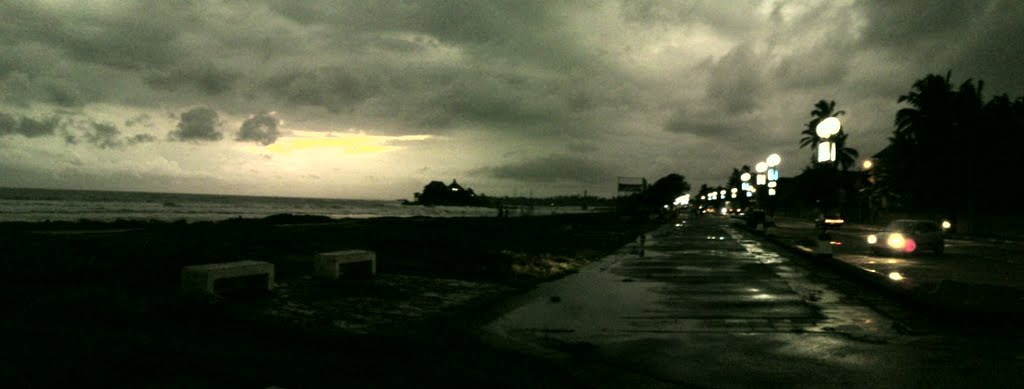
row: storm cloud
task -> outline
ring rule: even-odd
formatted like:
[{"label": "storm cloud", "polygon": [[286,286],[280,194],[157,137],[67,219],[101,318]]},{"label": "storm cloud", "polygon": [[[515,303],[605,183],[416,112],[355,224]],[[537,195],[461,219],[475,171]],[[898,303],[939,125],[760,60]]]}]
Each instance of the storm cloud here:
[{"label": "storm cloud", "polygon": [[584,158],[560,155],[551,155],[546,157],[533,159],[504,165],[480,168],[472,172],[495,178],[535,183],[549,183],[563,181],[583,183],[593,183],[607,180],[609,176],[614,177],[614,173],[602,163]]},{"label": "storm cloud", "polygon": [[[800,132],[816,100],[834,100],[843,111],[849,145],[870,156],[886,145],[900,96],[918,79],[931,73],[985,80],[985,94],[1024,95],[1023,2],[1002,0],[908,1],[638,1],[600,0],[583,2],[430,0],[411,2],[315,1],[61,3],[28,0],[0,2],[0,136],[22,135],[41,146],[48,137],[64,137],[79,153],[131,152],[131,144],[153,143],[154,155],[135,155],[137,164],[153,163],[156,153],[168,159],[175,172],[211,165],[173,159],[183,146],[217,162],[229,154],[266,177],[292,174],[245,152],[253,148],[233,142],[216,143],[227,135],[237,141],[279,146],[296,133],[308,138],[346,132],[386,137],[431,135],[431,142],[405,142],[385,160],[361,167],[389,182],[421,182],[408,166],[433,166],[453,172],[474,172],[504,183],[589,182],[597,187],[621,170],[632,176],[660,177],[670,173],[682,173],[695,186],[720,183],[734,169],[776,151],[787,161],[806,161],[808,150],[797,147]],[[289,163],[314,169],[324,187],[345,188],[340,182],[365,175],[344,159],[300,161],[296,150]],[[313,152],[323,144],[311,141],[302,145],[306,158],[338,154]],[[54,151],[46,150],[35,157],[43,165]],[[507,189],[477,188],[492,194]],[[592,152],[573,154],[583,145]]]},{"label": "storm cloud", "polygon": [[751,112],[758,108],[763,102],[763,93],[767,86],[763,74],[763,70],[767,61],[759,56],[749,45],[740,45],[729,52],[714,64],[710,73],[709,85],[706,91],[707,97],[724,107],[727,112],[733,114]]},{"label": "storm cloud", "polygon": [[278,120],[269,114],[261,113],[250,118],[244,121],[235,139],[239,141],[252,141],[261,143],[263,145],[269,145],[274,143],[280,135],[278,129]]},{"label": "storm cloud", "polygon": [[0,112],[0,136],[7,135],[20,135],[30,138],[49,136],[54,136],[62,120],[57,115],[42,119],[36,119],[31,117],[23,116],[19,118],[7,113]]},{"label": "storm cloud", "polygon": [[115,125],[107,123],[92,123],[92,130],[86,134],[85,139],[89,142],[101,148],[114,148],[122,146],[122,143],[119,138],[120,136],[120,132]]},{"label": "storm cloud", "polygon": [[177,126],[177,130],[172,131],[168,134],[169,138],[173,140],[193,142],[208,141],[217,141],[222,139],[224,135],[217,130],[220,125],[219,116],[217,112],[207,107],[196,107],[180,115],[180,120]]},{"label": "storm cloud", "polygon": [[[150,134],[137,134],[129,136],[123,136],[120,130],[117,126],[111,123],[98,122],[94,122],[87,125],[87,128],[82,137],[86,142],[102,149],[120,148],[126,146],[130,146],[142,143],[147,143],[156,141],[156,137]],[[77,142],[77,138],[69,138],[74,139],[71,143]]]},{"label": "storm cloud", "polygon": [[185,65],[166,71],[159,71],[146,77],[145,80],[146,84],[154,88],[161,89],[173,92],[182,87],[191,87],[203,93],[214,95],[223,93],[229,90],[240,76],[237,72],[221,68],[211,63],[199,65]]},{"label": "storm cloud", "polygon": [[369,97],[372,91],[373,84],[359,78],[351,71],[343,67],[334,66],[288,72],[271,77],[263,85],[265,91],[275,97],[294,104],[318,106],[325,108],[333,112],[350,109],[354,105]]}]

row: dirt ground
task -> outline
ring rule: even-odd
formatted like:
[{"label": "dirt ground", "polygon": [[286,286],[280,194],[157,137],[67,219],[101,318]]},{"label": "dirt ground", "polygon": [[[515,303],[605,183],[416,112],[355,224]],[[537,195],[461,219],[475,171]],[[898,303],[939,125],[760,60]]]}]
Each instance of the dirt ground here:
[{"label": "dirt ground", "polygon": [[[0,381],[19,387],[97,386],[108,387],[334,387],[350,385],[388,387],[472,385],[493,387],[576,386],[571,374],[525,356],[481,344],[474,335],[479,325],[500,312],[502,302],[539,282],[564,275],[619,248],[654,226],[604,214],[507,219],[489,218],[467,219],[393,218],[333,221],[314,217],[274,217],[263,220],[234,220],[217,223],[57,223],[0,225],[0,241],[6,253],[0,263],[0,291],[6,318],[0,323]],[[232,261],[242,258],[274,262],[277,273],[276,289],[261,293],[233,293],[200,302],[183,298],[178,293],[181,267],[192,264]],[[311,259],[317,252],[364,248],[377,252],[378,275],[330,281],[310,277]]]}]

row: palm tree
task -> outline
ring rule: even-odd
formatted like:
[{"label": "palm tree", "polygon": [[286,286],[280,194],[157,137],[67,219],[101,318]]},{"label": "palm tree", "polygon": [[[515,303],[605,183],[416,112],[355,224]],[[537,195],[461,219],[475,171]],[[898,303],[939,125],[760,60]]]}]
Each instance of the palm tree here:
[{"label": "palm tree", "polygon": [[[819,100],[814,106],[814,110],[810,111],[811,120],[806,123],[804,129],[801,133],[800,147],[810,147],[812,151],[811,166],[831,182],[828,186],[837,188],[839,192],[834,194],[830,193],[823,193],[819,194],[823,212],[828,211],[832,208],[837,207],[841,208],[844,196],[847,191],[844,182],[836,169],[838,168],[845,172],[854,165],[859,154],[858,150],[845,146],[849,135],[844,132],[841,125],[839,131],[830,138],[835,144],[837,154],[835,164],[823,165],[815,165],[815,152],[819,144],[823,141],[817,134],[816,128],[820,122],[829,117],[838,117],[845,114],[845,111],[836,109],[836,104],[834,100]],[[830,171],[836,173],[826,173]]]},{"label": "palm tree", "polygon": [[899,109],[896,115],[894,136],[901,140],[906,140],[916,144],[924,143],[929,144],[949,133],[949,127],[953,124],[955,111],[953,102],[956,94],[950,82],[950,72],[945,77],[931,74],[913,84],[913,89],[905,95],[899,96],[898,103],[908,102],[911,107]]},{"label": "palm tree", "polygon": [[848,171],[849,168],[854,165],[860,153],[855,149],[844,146],[848,136],[847,133],[840,131],[834,138],[834,142],[836,145],[837,154],[836,158],[836,162],[842,171]]},{"label": "palm tree", "polygon": [[[816,132],[816,128],[819,123],[826,118],[831,117],[837,117],[845,114],[845,110],[835,110],[836,104],[834,100],[827,101],[825,100],[820,100],[814,105],[815,109],[810,112],[811,120],[805,124],[805,128],[801,133],[802,137],[799,144],[800,148],[809,147],[812,149],[812,164],[815,160],[813,152],[821,140]],[[845,135],[840,127],[840,131],[836,138],[843,134],[843,141],[845,141]],[[840,149],[837,140],[837,153]]]},{"label": "palm tree", "polygon": [[[894,187],[898,186],[905,191],[908,207],[918,211],[937,212],[969,218],[975,207],[983,202],[977,201],[979,184],[997,178],[1003,166],[1013,166],[1005,157],[1018,153],[1001,148],[1012,143],[1005,137],[991,136],[991,132],[1010,127],[987,125],[984,118],[983,82],[969,79],[956,88],[951,81],[951,71],[944,75],[930,74],[914,82],[910,91],[899,97],[898,102],[909,105],[898,110],[894,121],[895,127],[890,143],[901,150],[884,163],[897,167],[891,176]],[[956,184],[947,186],[941,191],[934,191],[935,183],[948,181],[954,176]]]},{"label": "palm tree", "polygon": [[[727,181],[727,185],[730,191],[733,188],[742,188],[742,182],[741,177],[743,173],[750,173],[752,168],[748,165],[743,165],[740,169],[734,168]],[[740,208],[746,208],[750,200],[744,195],[740,195],[737,199],[736,203],[740,204]]]}]

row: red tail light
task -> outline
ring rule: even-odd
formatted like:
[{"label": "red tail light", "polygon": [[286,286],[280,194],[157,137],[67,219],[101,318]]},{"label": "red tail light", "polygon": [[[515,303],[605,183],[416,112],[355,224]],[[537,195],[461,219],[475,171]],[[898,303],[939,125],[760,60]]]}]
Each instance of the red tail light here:
[{"label": "red tail light", "polygon": [[913,252],[916,248],[916,242],[912,239],[907,238],[905,241],[905,246],[904,244],[903,250],[904,252],[909,253]]}]

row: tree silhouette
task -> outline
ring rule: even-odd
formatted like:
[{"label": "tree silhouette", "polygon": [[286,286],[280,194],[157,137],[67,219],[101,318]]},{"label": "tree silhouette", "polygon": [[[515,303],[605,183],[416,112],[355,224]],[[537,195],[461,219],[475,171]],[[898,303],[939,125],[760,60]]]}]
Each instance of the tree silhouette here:
[{"label": "tree silhouette", "polygon": [[969,178],[976,162],[987,158],[979,146],[979,137],[973,135],[978,127],[983,102],[981,92],[984,83],[975,86],[973,80],[966,80],[957,90],[951,85],[949,72],[944,76],[930,74],[913,84],[911,91],[899,97],[899,102],[911,105],[899,110],[895,118],[894,142],[901,152],[890,162],[900,164],[903,168],[897,168],[893,178],[906,180],[906,190],[913,202],[911,206],[920,210],[954,212],[953,205],[958,203],[957,198],[967,194],[962,192],[968,185],[944,188],[938,194],[928,189],[947,177]]},{"label": "tree silhouette", "polygon": [[659,179],[643,193],[643,199],[645,204],[655,209],[660,209],[661,206],[672,204],[675,199],[690,190],[690,186],[682,175],[673,173]]},{"label": "tree silhouette", "polygon": [[[846,114],[846,111],[836,111],[836,100],[818,100],[814,105],[814,111],[811,111],[811,120],[804,125],[804,131],[801,132],[800,144],[800,148],[811,147],[811,164],[815,162],[814,156],[818,145],[821,141],[821,138],[815,130],[821,121],[833,117],[838,118]],[[843,132],[842,125],[839,133]],[[839,148],[837,145],[837,153]]]},{"label": "tree silhouette", "polygon": [[[819,100],[814,106],[814,110],[810,111],[811,120],[805,124],[805,128],[801,133],[800,148],[810,147],[812,151],[811,160],[812,164],[816,162],[816,151],[821,139],[816,132],[817,125],[823,120],[829,117],[838,117],[847,113],[842,110],[836,110],[836,104],[834,100]],[[833,136],[833,140],[836,144],[837,154],[837,163],[842,170],[848,170],[856,161],[859,154],[857,150],[845,146],[847,135],[841,126],[839,132]]]},{"label": "tree silhouette", "polygon": [[[836,152],[836,158],[835,163],[825,164],[818,164],[816,156],[818,146],[823,140],[817,134],[816,127],[826,118],[843,116],[846,112],[842,110],[836,110],[836,101],[822,99],[814,104],[814,108],[810,113],[811,119],[805,124],[799,144],[801,148],[808,147],[812,150],[810,167],[805,170],[804,176],[813,178],[813,182],[827,182],[827,184],[818,186],[828,190],[816,190],[814,197],[823,212],[835,212],[842,206],[843,199],[850,189],[847,181],[842,178],[851,166],[855,164],[860,152],[847,146],[848,135],[844,130],[841,123],[839,131],[828,139],[835,144]],[[843,176],[839,175],[838,170],[842,170]],[[838,193],[834,192],[838,188]]]},{"label": "tree silhouette", "polygon": [[996,201],[981,201],[983,184],[1002,182],[1008,166],[1018,166],[1024,162],[1024,156],[1016,150],[1024,139],[1024,99],[1013,100],[1007,95],[995,96],[985,104],[983,96],[984,82],[968,79],[955,88],[951,82],[951,71],[944,76],[931,74],[914,82],[910,91],[899,97],[898,101],[907,105],[895,114],[895,129],[882,159],[879,182],[900,195],[902,208],[913,212],[926,213],[961,219],[960,227],[972,228],[965,221],[973,219],[978,212],[1006,215],[1006,205]]},{"label": "tree silhouette", "polygon": [[480,206],[485,205],[486,200],[480,196],[477,196],[471,188],[464,188],[454,180],[451,184],[447,185],[440,181],[432,181],[425,186],[422,193],[415,193],[416,204],[427,205],[450,205],[473,206]]},{"label": "tree silhouette", "polygon": [[[727,191],[731,191],[732,188],[742,189],[742,182],[741,175],[744,173],[751,173],[752,169],[749,165],[744,165],[738,169],[734,168],[728,179],[727,184],[728,187]],[[738,193],[736,204],[737,202],[740,207],[744,208],[749,204],[749,200],[742,190]],[[730,193],[729,197],[731,197]]]},{"label": "tree silhouette", "polygon": [[855,164],[859,154],[858,150],[845,146],[848,134],[842,131],[834,136],[833,142],[836,144],[837,154],[836,159],[836,163],[841,170],[846,171]]}]

